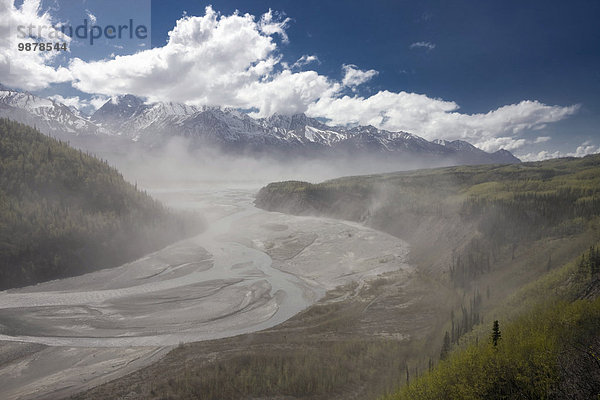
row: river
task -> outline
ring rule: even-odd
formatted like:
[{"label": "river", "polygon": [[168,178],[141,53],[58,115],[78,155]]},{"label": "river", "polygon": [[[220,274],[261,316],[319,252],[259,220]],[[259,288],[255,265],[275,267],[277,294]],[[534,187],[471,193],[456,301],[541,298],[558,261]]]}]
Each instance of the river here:
[{"label": "river", "polygon": [[201,235],[176,243],[124,266],[0,293],[0,399],[57,397],[65,396],[115,378],[155,361],[178,343],[221,338],[262,330],[283,322],[322,298],[327,290],[354,281],[360,282],[386,272],[412,269],[406,263],[407,245],[399,239],[354,223],[314,217],[298,217],[258,210],[252,203],[256,189],[201,189],[181,187],[154,190],[150,193],[175,208],[200,211],[207,219],[207,228]]}]

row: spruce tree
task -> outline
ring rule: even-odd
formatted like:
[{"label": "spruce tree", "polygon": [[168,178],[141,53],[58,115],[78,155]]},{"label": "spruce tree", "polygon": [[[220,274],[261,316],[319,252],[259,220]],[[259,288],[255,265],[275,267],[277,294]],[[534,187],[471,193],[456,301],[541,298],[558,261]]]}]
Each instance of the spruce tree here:
[{"label": "spruce tree", "polygon": [[451,343],[450,338],[449,332],[447,331],[446,330],[445,334],[442,347],[440,354],[440,359],[444,361],[447,357],[450,350]]},{"label": "spruce tree", "polygon": [[492,333],[491,338],[493,346],[497,346],[498,342],[501,338],[501,332],[499,326],[499,321],[496,319],[493,323]]}]

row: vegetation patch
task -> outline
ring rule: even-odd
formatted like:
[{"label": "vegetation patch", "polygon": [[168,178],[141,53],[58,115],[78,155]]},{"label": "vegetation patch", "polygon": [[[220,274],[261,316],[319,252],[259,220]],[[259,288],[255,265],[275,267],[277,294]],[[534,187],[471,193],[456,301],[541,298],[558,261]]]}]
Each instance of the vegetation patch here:
[{"label": "vegetation patch", "polygon": [[70,147],[66,144],[45,136],[30,127],[0,118],[0,289],[22,286],[59,278],[81,274],[99,269],[118,266],[201,230],[201,224],[197,217],[177,216],[133,185],[125,181],[120,173],[103,161]]}]

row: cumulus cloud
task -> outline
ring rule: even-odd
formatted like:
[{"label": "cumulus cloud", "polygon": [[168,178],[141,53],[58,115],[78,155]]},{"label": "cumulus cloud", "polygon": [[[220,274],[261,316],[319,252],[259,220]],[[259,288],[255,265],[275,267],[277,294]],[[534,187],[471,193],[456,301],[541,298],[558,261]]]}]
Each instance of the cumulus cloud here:
[{"label": "cumulus cloud", "polygon": [[287,34],[285,30],[290,22],[290,18],[282,18],[270,8],[269,11],[261,16],[258,26],[261,32],[268,36],[271,36],[275,34],[279,34],[282,38],[285,44],[289,41]]},{"label": "cumulus cloud", "polygon": [[305,71],[297,73],[293,73],[288,70],[285,70],[268,81],[257,81],[242,89],[238,94],[238,99],[244,104],[252,105],[260,110],[251,115],[255,117],[262,117],[271,115],[274,113],[291,114],[307,111],[307,105],[315,101],[321,96],[335,93],[339,89],[339,85],[331,82],[325,77],[316,73],[315,71]]},{"label": "cumulus cloud", "polygon": [[550,151],[544,150],[537,152],[531,152],[518,157],[523,161],[541,161],[553,158],[568,157],[581,157],[592,154],[596,154],[600,153],[600,146],[595,146],[589,142],[585,142],[580,145],[572,152],[566,152],[556,151],[552,152]]},{"label": "cumulus cloud", "polygon": [[[56,67],[50,66],[60,52],[24,51],[18,51],[18,43],[53,42],[60,41],[70,43],[70,38],[52,27],[55,23],[49,13],[40,11],[40,0],[24,0],[20,7],[15,7],[14,0],[0,0],[0,69],[3,83],[14,87],[29,90],[39,90],[47,87],[52,83],[69,81],[71,77],[70,72],[65,67]],[[32,25],[31,36],[29,29]]]},{"label": "cumulus cloud", "polygon": [[428,51],[433,50],[436,46],[435,44],[427,41],[418,41],[420,42],[415,42],[410,45],[409,48],[412,49],[420,48],[425,49]]},{"label": "cumulus cloud", "polygon": [[[494,137],[484,140],[477,142],[477,146],[482,149],[488,151],[495,151],[502,149],[513,151],[522,147],[526,145],[543,143],[551,140],[551,137],[545,136],[536,137],[535,139],[517,138],[509,136],[504,136],[500,137]],[[535,130],[537,125],[531,129]],[[515,130],[509,129],[509,132]]]},{"label": "cumulus cloud", "polygon": [[[275,101],[264,98],[272,94],[272,87],[282,87],[283,82],[304,82],[307,87],[301,89],[296,85],[289,88],[288,93],[278,97],[289,99],[295,92],[299,97],[293,99],[294,104],[312,100],[314,96],[306,96],[312,87],[327,79],[314,73],[309,75],[301,73],[291,78],[289,73],[278,73],[274,70],[281,58],[276,52],[275,34],[287,41],[285,30],[288,20],[276,20],[272,10],[257,19],[250,14],[223,16],[207,6],[204,17],[183,16],[170,33],[166,46],[141,51],[133,55],[117,56],[113,59],[88,62],[75,58],[70,66],[74,79],[73,85],[84,92],[111,95],[130,93],[146,97],[151,101],[165,100],[183,102],[190,104],[206,104],[250,108],[260,104],[271,105]],[[280,104],[284,108],[289,108],[289,104]],[[312,76],[316,82],[309,81]]]},{"label": "cumulus cloud", "polygon": [[503,137],[495,137],[480,141],[474,144],[481,149],[485,151],[492,152],[501,149],[512,151],[517,149],[527,144],[527,140],[523,138]]},{"label": "cumulus cloud", "polygon": [[[309,106],[309,111],[311,115],[325,118],[336,124],[344,125],[351,124],[371,125],[385,129],[394,130],[403,129],[417,132],[416,128],[421,126],[429,120],[433,114],[443,115],[459,108],[456,103],[427,97],[426,95],[403,92],[396,93],[385,90],[368,97],[352,96],[346,95],[342,97],[332,96],[325,96]],[[418,134],[422,134],[421,129]]]},{"label": "cumulus cloud", "polygon": [[517,156],[522,161],[528,162],[535,161],[541,161],[549,159],[562,157],[565,155],[559,151],[552,152],[545,150],[543,150],[536,153],[529,153]]},{"label": "cumulus cloud", "polygon": [[103,96],[93,96],[88,99],[80,98],[79,96],[65,97],[57,94],[49,97],[51,99],[55,101],[63,104],[67,106],[76,108],[78,110],[91,113],[99,108],[107,102],[110,98]]},{"label": "cumulus cloud", "polygon": [[[392,131],[404,130],[431,139],[466,140],[489,152],[502,148],[514,150],[531,143],[542,143],[550,139],[545,136],[528,137],[532,131],[543,129],[547,124],[559,121],[577,112],[579,105],[560,106],[527,100],[497,108],[486,113],[462,114],[458,103],[421,94],[383,90],[368,97],[356,95],[356,88],[378,75],[376,70],[363,70],[352,64],[342,64],[343,78],[335,80],[311,70],[299,70],[307,65],[319,61],[315,55],[304,55],[291,66],[282,62],[280,42],[289,41],[286,31],[290,19],[271,10],[258,18],[249,14],[222,15],[209,6],[202,16],[183,16],[169,33],[165,46],[140,50],[134,54],[112,56],[106,59],[86,61],[74,57],[67,69],[55,69],[45,64],[51,62],[44,53],[17,55],[24,57],[43,57],[20,63],[22,70],[14,75],[16,80],[4,81],[9,85],[29,89],[38,89],[52,82],[71,81],[74,87],[89,94],[107,96],[134,94],[152,101],[170,101],[201,105],[216,105],[255,110],[253,116],[267,116],[277,112],[287,114],[304,112],[313,117],[320,117],[340,125],[371,125]],[[39,0],[26,0],[18,10],[11,0],[0,0],[13,20],[22,19],[51,23],[50,15],[40,12]],[[429,42],[415,42],[410,47],[431,49],[436,46]],[[0,65],[9,55],[0,52]],[[348,95],[348,88],[355,94]]]},{"label": "cumulus cloud", "polygon": [[529,129],[534,129],[541,125],[561,120],[577,112],[579,105],[565,107],[545,105],[537,101],[523,101],[517,104],[507,105],[487,113],[465,114],[458,112],[459,106],[454,102],[431,98],[425,95],[412,93],[382,91],[374,95],[366,98],[358,96],[323,97],[309,106],[309,114],[329,119],[336,124],[367,124],[392,131],[401,130],[415,133],[429,139],[461,139],[466,140],[487,151],[495,151],[501,148],[516,149],[527,143],[525,139],[515,137]]},{"label": "cumulus cloud", "polygon": [[600,153],[600,146],[596,146],[589,144],[591,143],[586,142],[579,146],[577,148],[574,153],[572,153],[573,156],[578,157],[582,157],[586,155]]},{"label": "cumulus cloud", "polygon": [[355,87],[360,85],[368,81],[378,74],[378,71],[374,70],[370,70],[364,71],[359,69],[356,65],[349,64],[347,65],[343,65],[344,77],[343,75],[342,84],[344,86],[351,87]]},{"label": "cumulus cloud", "polygon": [[57,102],[61,103],[70,107],[73,107],[78,109],[82,106],[82,102],[79,96],[69,97],[64,97],[60,95],[56,94],[58,95],[49,96],[48,98]]}]

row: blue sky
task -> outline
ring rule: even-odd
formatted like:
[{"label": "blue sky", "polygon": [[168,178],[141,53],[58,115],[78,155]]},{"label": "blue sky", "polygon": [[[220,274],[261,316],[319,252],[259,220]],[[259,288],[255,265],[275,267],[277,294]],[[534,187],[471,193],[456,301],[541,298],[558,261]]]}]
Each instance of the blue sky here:
[{"label": "blue sky", "polygon": [[[146,24],[151,10],[150,36],[144,45],[139,41],[125,41],[120,49],[110,40],[101,45],[74,47],[70,54],[47,62],[57,70],[59,65],[69,70],[48,85],[33,90],[44,95],[76,96],[81,100],[106,97],[126,91],[154,100],[216,103],[254,110],[256,114],[303,112],[341,124],[371,123],[382,128],[406,130],[428,138],[466,139],[489,151],[504,147],[527,159],[573,154],[579,155],[600,150],[600,29],[596,28],[600,10],[600,2],[590,1],[451,1],[211,1],[183,0],[124,2],[118,7],[108,7],[106,1],[69,1],[76,6],[65,7],[60,0],[42,1],[40,11],[48,10],[57,20],[74,19],[86,10],[97,16],[99,23],[133,17]],[[229,41],[226,29],[245,29],[248,21],[231,17],[235,11],[253,16],[259,36],[240,44],[253,50],[240,59],[241,50]],[[174,44],[167,45],[170,33],[184,14],[201,18],[181,25],[181,45],[190,47],[189,53],[206,59],[204,64],[174,54]],[[128,74],[134,64],[161,65],[166,59],[177,76],[140,70]],[[149,40],[156,53],[115,62],[114,55],[129,55],[145,50]],[[197,40],[213,41],[224,49],[217,60],[209,59],[216,53]],[[222,18],[229,22],[207,28],[207,6],[211,4],[215,22]],[[224,63],[222,78],[209,69],[216,63]],[[204,29],[203,36],[184,36],[195,29]],[[172,80],[184,76],[181,88]],[[261,16],[270,11],[269,18],[261,25]],[[127,79],[113,79],[115,74],[128,75]]]},{"label": "blue sky", "polygon": [[[374,69],[381,72],[369,86],[374,90],[411,91],[457,101],[466,112],[481,112],[532,97],[549,104],[596,103],[596,112],[600,101],[600,30],[598,26],[600,2],[590,1],[385,1],[325,1],[321,0],[287,1],[166,1],[154,0],[152,21],[153,45],[162,45],[175,22],[184,10],[193,15],[201,15],[208,4],[227,15],[237,10],[259,16],[269,9],[285,12],[293,20],[287,31],[291,41],[283,50],[286,58],[292,62],[307,53],[316,54],[322,63],[314,68],[329,76],[341,76],[340,64],[355,64],[364,69]],[[411,43],[428,42],[435,44],[435,49],[409,50]]]}]

